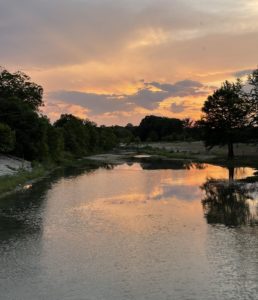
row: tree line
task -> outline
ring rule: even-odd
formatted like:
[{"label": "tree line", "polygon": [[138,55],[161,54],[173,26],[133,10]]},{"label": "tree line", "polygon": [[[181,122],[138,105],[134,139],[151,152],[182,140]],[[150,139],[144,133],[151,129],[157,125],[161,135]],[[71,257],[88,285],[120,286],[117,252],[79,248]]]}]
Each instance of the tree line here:
[{"label": "tree line", "polygon": [[66,159],[82,157],[92,152],[108,150],[112,149],[118,142],[116,137],[112,129],[104,126],[98,127],[95,123],[88,120],[83,120],[70,114],[64,114],[52,125],[47,116],[40,113],[40,109],[44,104],[42,99],[43,95],[43,88],[31,81],[30,77],[22,72],[11,73],[5,69],[1,69],[0,74],[0,152],[17,156],[32,161],[48,161],[59,162]]},{"label": "tree line", "polygon": [[228,158],[234,158],[234,144],[241,142],[256,142],[258,119],[258,70],[254,70],[248,77],[247,82],[243,82],[239,79],[235,82],[226,81],[204,102],[201,119],[195,122],[187,118],[182,120],[175,118],[171,118],[155,116],[146,116],[137,127],[130,124],[123,126],[98,126],[93,122],[87,119],[82,119],[70,114],[62,114],[59,119],[52,124],[48,118],[39,111],[44,104],[43,100],[43,87],[31,81],[30,77],[22,72],[12,73],[1,67],[0,72],[0,152],[17,156],[29,160],[60,162],[65,159],[79,158],[91,153],[111,150],[119,144],[128,144],[148,141],[203,140],[207,148],[211,148],[216,145],[228,145]]}]

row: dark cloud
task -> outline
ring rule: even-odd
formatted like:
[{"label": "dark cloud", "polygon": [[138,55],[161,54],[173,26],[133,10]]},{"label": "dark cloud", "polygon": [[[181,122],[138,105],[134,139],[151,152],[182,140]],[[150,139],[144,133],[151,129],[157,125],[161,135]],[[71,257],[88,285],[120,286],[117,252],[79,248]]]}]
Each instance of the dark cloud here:
[{"label": "dark cloud", "polygon": [[[144,82],[144,87],[140,89],[135,93],[131,95],[123,95],[113,94],[113,95],[71,91],[61,91],[50,93],[49,97],[58,100],[88,108],[93,114],[98,114],[117,111],[128,111],[138,106],[151,110],[156,109],[159,105],[159,103],[170,97],[181,97],[201,95],[207,93],[201,89],[206,87],[200,82],[188,80],[180,81],[173,84],[154,82]],[[183,103],[179,104],[172,104],[171,109],[174,112],[178,113],[183,111],[187,106]],[[158,88],[158,91],[152,91],[152,87]]]},{"label": "dark cloud", "polygon": [[124,96],[125,101],[130,103],[134,103],[135,105],[143,107],[147,109],[153,109],[157,108],[160,102],[161,102],[170,96],[168,92],[166,91],[154,91],[150,90],[147,86],[147,88],[139,89],[138,92],[132,95]]},{"label": "dark cloud", "polygon": [[200,89],[204,87],[204,85],[203,84],[197,81],[188,80],[184,80],[182,81],[176,82],[175,84],[171,84],[155,82],[145,83],[148,86],[152,86],[157,88],[163,91],[168,93],[169,95],[174,96],[183,97],[191,95],[202,95],[206,93]]},{"label": "dark cloud", "polygon": [[253,72],[253,69],[244,69],[246,70],[241,70],[233,73],[232,75],[236,77],[236,78],[240,78],[250,74]]},{"label": "dark cloud", "polygon": [[180,113],[184,111],[189,107],[187,106],[182,103],[180,104],[172,103],[170,109],[173,113]]},{"label": "dark cloud", "polygon": [[95,114],[99,114],[107,112],[117,111],[124,110],[128,110],[129,106],[132,106],[128,102],[118,99],[122,96],[117,95],[113,95],[99,94],[82,92],[72,91],[60,91],[54,92],[49,94],[49,98],[59,100],[70,104],[74,104],[79,105],[88,109]]}]

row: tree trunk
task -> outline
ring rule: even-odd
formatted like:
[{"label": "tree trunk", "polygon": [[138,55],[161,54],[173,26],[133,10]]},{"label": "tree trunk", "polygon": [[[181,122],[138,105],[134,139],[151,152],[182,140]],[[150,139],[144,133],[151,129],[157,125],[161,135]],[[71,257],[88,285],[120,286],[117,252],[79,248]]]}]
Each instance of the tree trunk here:
[{"label": "tree trunk", "polygon": [[234,149],[233,144],[234,143],[230,142],[228,144],[228,159],[230,160],[234,158]]},{"label": "tree trunk", "polygon": [[234,167],[228,167],[229,177],[229,182],[235,181],[234,180]]}]

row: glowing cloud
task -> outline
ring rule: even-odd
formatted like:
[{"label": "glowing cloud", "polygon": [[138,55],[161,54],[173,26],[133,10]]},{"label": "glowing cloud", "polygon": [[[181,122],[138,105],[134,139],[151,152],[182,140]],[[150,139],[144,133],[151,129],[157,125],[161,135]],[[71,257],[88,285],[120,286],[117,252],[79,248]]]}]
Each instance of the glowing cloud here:
[{"label": "glowing cloud", "polygon": [[117,0],[46,0],[42,1],[26,0],[0,0],[0,30],[1,42],[0,46],[1,64],[12,71],[19,69],[31,75],[33,80],[45,87],[46,111],[53,120],[66,109],[81,116],[86,116],[108,123],[112,122],[123,123],[140,120],[144,112],[158,114],[198,117],[198,111],[209,92],[226,79],[234,80],[236,76],[242,76],[257,66],[258,5],[256,0],[210,0],[138,0],[125,1]]}]

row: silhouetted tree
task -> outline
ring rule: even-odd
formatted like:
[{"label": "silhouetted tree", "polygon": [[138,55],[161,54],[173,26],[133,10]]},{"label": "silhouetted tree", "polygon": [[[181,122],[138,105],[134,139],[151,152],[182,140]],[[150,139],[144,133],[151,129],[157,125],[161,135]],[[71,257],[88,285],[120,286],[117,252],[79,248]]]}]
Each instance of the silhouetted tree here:
[{"label": "silhouetted tree", "polygon": [[146,116],[141,122],[137,130],[137,134],[141,139],[143,141],[149,140],[151,141],[155,141],[164,139],[174,137],[181,134],[183,129],[183,123],[181,120],[173,118],[161,117],[155,116],[151,115],[153,116]]},{"label": "silhouetted tree", "polygon": [[84,125],[86,130],[87,130],[89,137],[88,148],[88,152],[93,152],[97,150],[99,150],[99,146],[100,140],[99,142],[100,137],[98,131],[97,124],[89,120],[84,120]]},{"label": "silhouetted tree", "polygon": [[[117,144],[118,140],[113,128],[107,127],[100,128],[94,123],[88,120],[83,120],[70,114],[64,114],[52,125],[47,117],[43,115],[39,111],[39,107],[43,105],[42,97],[43,93],[42,87],[31,81],[29,76],[21,72],[12,73],[0,67],[0,151],[9,153],[30,160],[49,161],[61,162],[66,153],[66,158],[81,157],[94,151],[105,150],[110,150]],[[123,127],[117,129],[118,136],[120,133],[120,138],[124,137],[130,139],[133,135],[131,131]]]},{"label": "silhouetted tree", "polygon": [[77,157],[79,157],[87,154],[89,147],[89,142],[90,138],[89,133],[85,126],[84,125],[84,121],[81,119],[77,117],[70,114],[62,114],[59,120],[58,120],[53,124],[57,128],[62,128],[63,130],[64,145],[65,151],[69,152]]},{"label": "silhouetted tree", "polygon": [[112,126],[113,133],[115,134],[117,138],[120,143],[124,143],[128,144],[133,141],[134,137],[131,128],[133,128],[127,125],[126,127],[118,126]]},{"label": "silhouetted tree", "polygon": [[44,153],[44,158],[48,155],[47,144],[47,129],[49,125],[49,121],[43,116],[39,116],[37,112],[33,110],[29,104],[18,98],[14,97],[12,98],[0,98],[0,110],[1,122],[5,123],[10,127],[12,131],[15,131],[16,138],[15,147],[11,153],[17,156],[30,160],[39,160],[43,159],[40,155]]},{"label": "silhouetted tree", "polygon": [[106,150],[110,150],[114,148],[118,143],[118,139],[114,133],[112,129],[112,128],[104,126],[100,126],[99,130],[100,136],[100,149]]},{"label": "silhouetted tree", "polygon": [[20,72],[11,73],[4,68],[0,68],[0,98],[5,99],[16,98],[27,104],[34,110],[38,110],[39,107],[43,105],[42,97],[43,95],[43,88],[39,85],[33,82],[31,82],[31,78],[24,73]]},{"label": "silhouetted tree", "polygon": [[63,132],[62,128],[55,128],[55,127],[50,125],[48,128],[48,130],[47,134],[48,140],[49,154],[51,158],[54,162],[61,162],[64,157],[64,141]]},{"label": "silhouetted tree", "polygon": [[14,149],[15,143],[15,134],[8,125],[1,123],[0,124],[0,152],[5,153],[5,152],[9,152]]},{"label": "silhouetted tree", "polygon": [[252,112],[254,108],[246,95],[243,91],[243,85],[239,79],[236,83],[231,83],[227,81],[222,84],[221,88],[217,89],[205,102],[202,111],[204,114],[199,124],[203,128],[205,145],[210,148],[216,145],[228,145],[228,158],[231,159],[234,157],[234,149],[233,147],[234,143],[239,142],[243,139],[243,131],[249,127],[252,121]]},{"label": "silhouetted tree", "polygon": [[193,132],[195,128],[194,129],[195,122],[189,118],[186,118],[182,120],[183,124],[183,136],[182,136],[184,140],[194,139],[194,135]]},{"label": "silhouetted tree", "polygon": [[38,113],[39,107],[43,105],[42,97],[43,95],[43,88],[35,83],[31,81],[30,77],[21,72],[11,73],[2,67],[0,70],[0,117],[2,122],[8,125],[15,134],[16,138],[15,144],[11,153],[18,156],[23,157],[29,160],[40,160],[48,158],[47,130],[50,124],[48,119]]},{"label": "silhouetted tree", "polygon": [[253,109],[252,110],[251,115],[252,125],[257,125],[258,123],[258,69],[255,69],[248,77],[248,78],[247,82],[251,88],[249,94],[248,93],[250,104],[251,104]]}]

